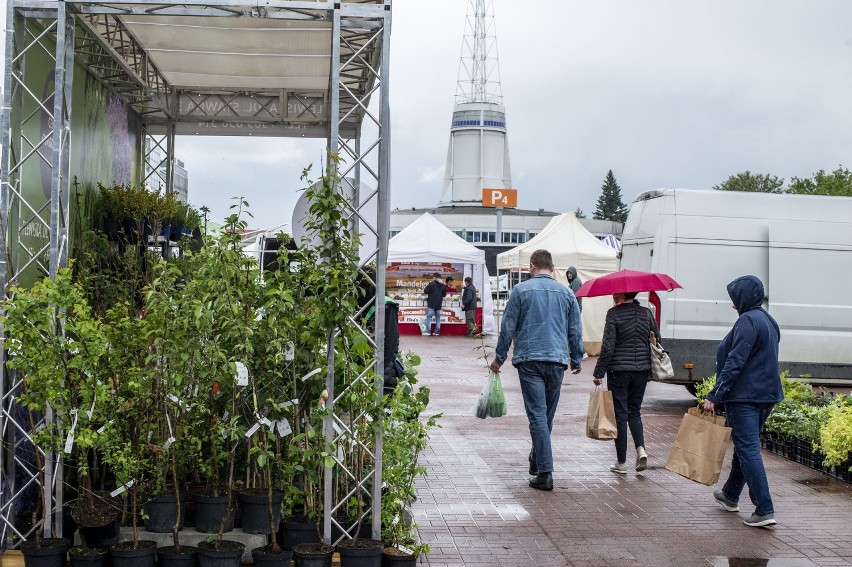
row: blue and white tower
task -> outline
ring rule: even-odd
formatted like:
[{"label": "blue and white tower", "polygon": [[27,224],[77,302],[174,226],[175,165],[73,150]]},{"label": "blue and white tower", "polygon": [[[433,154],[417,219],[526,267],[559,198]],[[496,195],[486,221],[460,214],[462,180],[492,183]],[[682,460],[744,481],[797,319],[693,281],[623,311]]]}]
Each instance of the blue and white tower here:
[{"label": "blue and white tower", "polygon": [[483,188],[512,188],[505,113],[500,80],[495,23],[492,0],[469,0],[459,72],[442,195],[442,205],[481,205]]}]

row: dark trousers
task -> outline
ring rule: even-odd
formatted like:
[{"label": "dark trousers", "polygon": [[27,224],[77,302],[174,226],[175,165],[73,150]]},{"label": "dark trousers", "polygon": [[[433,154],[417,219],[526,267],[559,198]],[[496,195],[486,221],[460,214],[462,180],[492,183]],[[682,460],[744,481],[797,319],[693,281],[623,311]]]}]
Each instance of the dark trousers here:
[{"label": "dark trousers", "polygon": [[627,432],[628,426],[636,447],[645,446],[643,427],[641,419],[641,407],[649,376],[649,371],[627,372],[608,372],[607,381],[608,389],[612,391],[617,429],[617,436],[615,443],[618,462],[626,462],[627,442]]},{"label": "dark trousers", "polygon": [[732,429],[732,438],[734,449],[730,475],[722,490],[725,496],[737,502],[742,491],[747,483],[750,500],[756,507],[755,513],[759,515],[774,514],[774,507],[762,458],[759,434],[774,406],[772,403],[753,404],[749,403],[726,403],[725,408],[727,425]]}]

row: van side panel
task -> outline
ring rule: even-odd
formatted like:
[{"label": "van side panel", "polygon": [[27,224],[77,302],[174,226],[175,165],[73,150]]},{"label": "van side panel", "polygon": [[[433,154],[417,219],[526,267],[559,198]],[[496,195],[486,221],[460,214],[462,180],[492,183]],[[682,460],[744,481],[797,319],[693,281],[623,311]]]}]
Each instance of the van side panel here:
[{"label": "van side panel", "polygon": [[852,364],[852,293],[849,288],[852,281],[852,224],[844,223],[774,221],[769,223],[769,278],[773,285],[769,293],[769,311],[782,328],[781,360],[794,362],[823,362],[833,364]]},{"label": "van side panel", "polygon": [[684,288],[660,294],[661,340],[670,353],[678,381],[688,384],[715,373],[715,349],[738,317],[725,290],[728,283],[739,276],[752,273],[764,282],[768,300],[764,307],[778,320],[782,333],[780,368],[795,375],[810,374],[816,383],[852,383],[852,203],[850,198],[756,194],[663,188],[640,195],[632,204],[623,235],[621,268],[669,273]]}]

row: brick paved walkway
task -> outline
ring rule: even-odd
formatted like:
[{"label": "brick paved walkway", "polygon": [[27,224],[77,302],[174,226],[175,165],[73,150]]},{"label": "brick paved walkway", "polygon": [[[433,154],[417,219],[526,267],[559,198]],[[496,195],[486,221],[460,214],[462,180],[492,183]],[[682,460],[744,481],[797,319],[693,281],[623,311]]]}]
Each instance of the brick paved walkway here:
[{"label": "brick paved walkway", "polygon": [[[684,566],[767,565],[772,567],[852,565],[852,487],[773,454],[763,453],[779,523],[774,529],[749,528],[740,521],[753,511],[745,493],[740,514],[726,513],[712,500],[712,488],[689,481],[663,468],[682,415],[694,400],[683,387],[651,383],[643,407],[649,470],[620,477],[607,469],[614,460],[614,444],[585,438],[585,412],[595,358],[586,359],[581,375],[567,376],[554,426],[554,491],[548,494],[527,487],[527,458],[530,442],[516,371],[507,363],[502,373],[509,413],[503,418],[481,420],[473,417],[473,407],[487,375],[478,340],[459,337],[402,337],[401,348],[421,354],[420,383],[431,388],[430,412],[443,412],[442,427],[433,432],[430,446],[421,457],[430,471],[419,487],[419,499],[413,508],[422,539],[432,550],[420,563],[436,567],[477,566],[485,567],[618,566]],[[635,457],[629,449],[628,462]]]}]

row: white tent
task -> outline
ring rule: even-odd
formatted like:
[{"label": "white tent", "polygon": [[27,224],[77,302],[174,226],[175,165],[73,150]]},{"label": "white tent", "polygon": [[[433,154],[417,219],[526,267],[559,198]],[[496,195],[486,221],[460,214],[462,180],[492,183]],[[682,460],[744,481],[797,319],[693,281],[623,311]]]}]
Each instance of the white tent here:
[{"label": "white tent", "polygon": [[[565,272],[570,265],[576,267],[580,280],[585,281],[617,271],[618,267],[617,251],[605,245],[581,225],[572,211],[553,218],[549,224],[537,235],[527,242],[497,256],[497,271],[529,267],[529,260],[533,251],[540,249],[547,249],[553,257],[556,279],[567,286]],[[584,298],[582,316],[584,347],[589,355],[599,355],[605,321],[606,311],[613,305],[609,296],[598,298]]]},{"label": "white tent", "polygon": [[492,296],[485,263],[485,253],[456,235],[429,213],[425,213],[399,233],[389,240],[387,262],[440,262],[465,264],[465,277],[469,276],[473,278],[474,286],[479,290],[483,309],[483,333],[493,333],[495,329],[494,324]]}]

